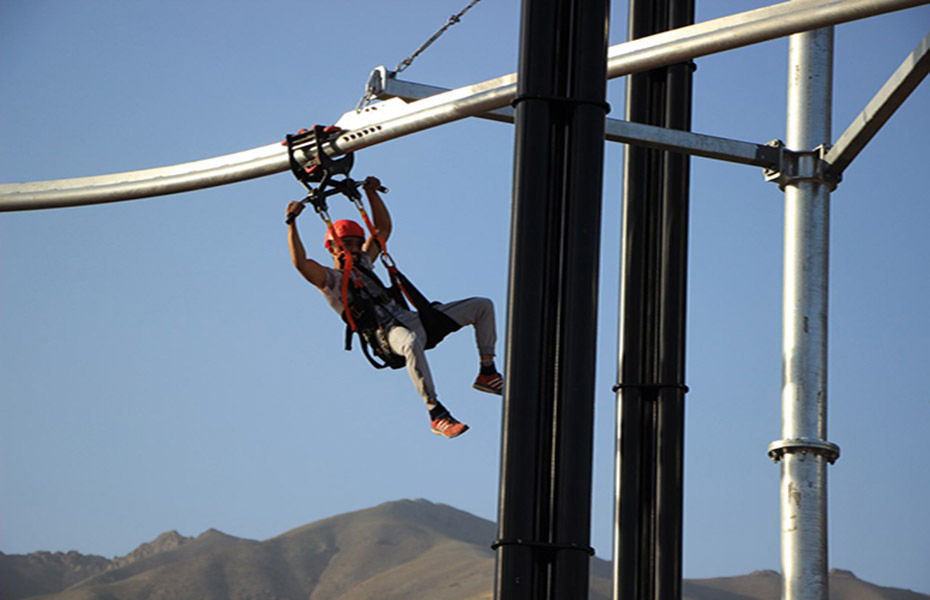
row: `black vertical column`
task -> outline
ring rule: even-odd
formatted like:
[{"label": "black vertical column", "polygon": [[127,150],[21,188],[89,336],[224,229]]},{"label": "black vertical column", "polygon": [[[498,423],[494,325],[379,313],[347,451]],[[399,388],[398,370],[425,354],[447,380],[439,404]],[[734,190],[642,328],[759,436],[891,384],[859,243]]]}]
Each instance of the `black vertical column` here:
[{"label": "black vertical column", "polygon": [[[685,327],[686,306],[689,158],[685,155],[628,146],[625,157],[619,358],[617,472],[619,501],[614,546],[614,597],[618,600],[668,599],[681,598],[682,509]],[[690,130],[692,65],[688,63],[629,76],[627,84],[627,120],[679,129]],[[630,0],[630,40],[693,23],[693,0]]]},{"label": "black vertical column", "polygon": [[518,91],[516,99],[515,155],[501,472],[498,553],[495,593],[498,600],[575,599],[587,598],[589,553],[597,294],[606,82],[606,58],[609,2],[605,0],[523,0]]}]

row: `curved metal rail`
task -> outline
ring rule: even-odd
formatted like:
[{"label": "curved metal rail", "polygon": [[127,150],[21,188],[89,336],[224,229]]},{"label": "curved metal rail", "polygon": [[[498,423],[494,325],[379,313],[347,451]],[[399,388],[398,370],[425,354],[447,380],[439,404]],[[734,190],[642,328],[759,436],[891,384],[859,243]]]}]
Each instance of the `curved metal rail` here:
[{"label": "curved metal rail", "polygon": [[[786,2],[704,22],[613,46],[608,51],[608,77],[613,78],[796,33],[925,4],[930,0],[792,0]],[[0,211],[30,210],[113,202],[196,190],[278,173],[290,169],[286,148],[277,143],[254,149],[209,159],[160,168],[98,176],[0,185]],[[517,90],[515,73],[443,93],[411,103],[384,102],[373,104],[360,113],[349,111],[336,123],[349,130],[324,148],[324,152],[336,156],[436,126],[503,107],[511,102]],[[306,155],[297,159],[310,160]]]},{"label": "curved metal rail", "polygon": [[222,185],[280,172],[289,168],[286,149],[277,143],[250,150],[213,158],[158,168],[96,176],[0,185],[0,210],[8,211],[53,208],[114,202],[175,193]]}]

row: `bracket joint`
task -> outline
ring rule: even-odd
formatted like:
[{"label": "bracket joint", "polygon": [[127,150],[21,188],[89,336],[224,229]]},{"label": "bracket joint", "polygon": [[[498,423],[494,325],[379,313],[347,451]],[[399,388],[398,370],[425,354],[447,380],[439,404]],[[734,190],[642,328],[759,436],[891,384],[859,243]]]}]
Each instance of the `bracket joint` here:
[{"label": "bracket joint", "polygon": [[830,148],[829,144],[823,144],[809,151],[798,151],[788,150],[781,140],[776,139],[769,142],[765,145],[774,148],[778,151],[778,168],[764,168],[764,176],[767,181],[777,183],[782,191],[789,185],[795,185],[804,181],[811,181],[827,186],[831,192],[835,189],[841,180],[841,174],[834,172],[830,163],[824,159]]}]

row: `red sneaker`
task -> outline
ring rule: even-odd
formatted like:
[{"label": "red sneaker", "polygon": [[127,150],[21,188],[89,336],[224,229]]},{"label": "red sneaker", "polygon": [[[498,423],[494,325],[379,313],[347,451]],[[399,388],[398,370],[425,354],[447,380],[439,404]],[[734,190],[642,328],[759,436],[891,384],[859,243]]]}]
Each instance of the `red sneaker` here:
[{"label": "red sneaker", "polygon": [[495,374],[487,375],[479,374],[473,384],[473,388],[485,392],[500,395],[502,395],[503,383],[503,377],[498,373],[493,373]]},{"label": "red sneaker", "polygon": [[466,432],[469,427],[465,424],[458,421],[452,415],[447,413],[447,414],[431,421],[431,429],[433,433],[450,439],[458,436]]}]

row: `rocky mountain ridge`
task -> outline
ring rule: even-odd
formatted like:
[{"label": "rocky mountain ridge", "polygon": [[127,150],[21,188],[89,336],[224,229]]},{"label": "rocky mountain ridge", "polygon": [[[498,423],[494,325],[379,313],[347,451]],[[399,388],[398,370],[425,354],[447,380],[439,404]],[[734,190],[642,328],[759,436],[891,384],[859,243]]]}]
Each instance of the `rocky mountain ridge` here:
[{"label": "rocky mountain ridge", "polygon": [[119,568],[160,553],[176,549],[182,545],[195,539],[196,538],[182,536],[177,531],[173,530],[161,534],[156,539],[151,542],[143,543],[130,553],[122,557],[117,557],[111,560],[110,568]]},{"label": "rocky mountain ridge", "polygon": [[[171,530],[140,546],[126,556],[109,559],[72,552],[62,553],[39,552],[26,555],[0,555],[0,600],[138,600],[150,598],[171,598],[179,600],[329,600],[398,599],[484,600],[492,598],[494,555],[489,546],[497,531],[493,523],[448,506],[421,500],[403,500],[310,523],[264,541],[240,539],[211,529],[196,537],[185,537]],[[775,571],[757,571],[744,576],[684,581],[684,600],[779,600],[781,580]],[[830,571],[830,600],[930,600],[930,596],[895,588],[879,587],[858,579],[850,571]],[[591,563],[591,599],[606,600],[610,597],[610,565],[596,558]]]}]

